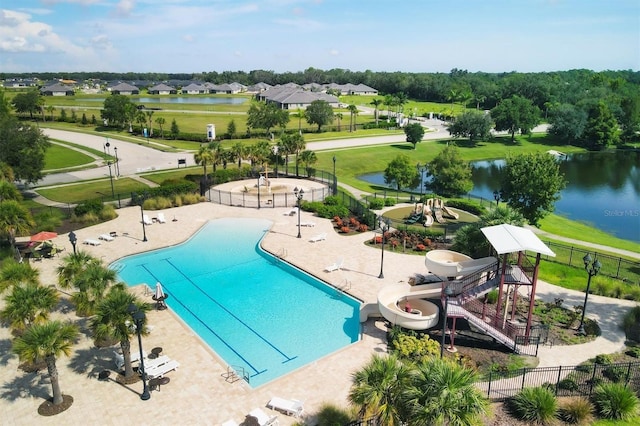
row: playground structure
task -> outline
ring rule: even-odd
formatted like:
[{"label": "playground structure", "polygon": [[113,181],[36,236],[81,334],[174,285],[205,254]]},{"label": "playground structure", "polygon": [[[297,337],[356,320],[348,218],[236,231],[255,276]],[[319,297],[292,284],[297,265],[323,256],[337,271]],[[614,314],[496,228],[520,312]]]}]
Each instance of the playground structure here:
[{"label": "playground structure", "polygon": [[[497,256],[473,259],[463,254],[447,250],[432,250],[425,258],[425,264],[433,274],[441,278],[441,282],[423,285],[393,284],[383,287],[378,294],[378,312],[389,322],[409,329],[423,330],[434,327],[438,324],[439,310],[434,304],[423,299],[440,298],[441,306],[447,308],[442,317],[447,323],[452,320],[450,349],[455,350],[453,343],[457,318],[466,320],[471,327],[492,337],[515,352],[535,355],[539,344],[545,340],[544,330],[532,324],[532,320],[539,264],[542,255],[556,256],[531,230],[504,224],[482,228],[482,232],[488,240]],[[529,300],[525,324],[515,319],[518,290],[522,286],[528,286]],[[484,296],[494,288],[498,288],[498,299],[496,305],[489,305]],[[419,313],[407,312],[406,305],[408,301]],[[527,257],[527,252],[536,254],[533,262]],[[429,305],[422,305],[423,301],[433,305],[434,309]]]},{"label": "playground structure", "polygon": [[439,198],[428,198],[425,203],[420,202],[416,204],[414,210],[411,214],[405,221],[406,224],[422,223],[426,227],[433,225],[434,219],[438,223],[442,224],[447,222],[446,218],[455,219],[455,220],[459,219],[459,214],[452,209],[444,205],[444,201]]}]

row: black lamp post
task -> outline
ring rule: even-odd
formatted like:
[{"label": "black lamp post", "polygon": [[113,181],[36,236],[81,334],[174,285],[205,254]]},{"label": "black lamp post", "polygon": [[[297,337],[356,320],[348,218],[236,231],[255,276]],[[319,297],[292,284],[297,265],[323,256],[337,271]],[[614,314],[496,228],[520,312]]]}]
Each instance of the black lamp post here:
[{"label": "black lamp post", "polygon": [[143,236],[143,242],[147,242],[146,231],[144,216],[143,208],[142,204],[140,205],[142,222]]},{"label": "black lamp post", "polygon": [[69,231],[68,237],[71,244],[72,244],[74,256],[76,253],[76,248],[77,238],[76,234],[72,231],[70,233]]},{"label": "black lamp post", "polygon": [[591,279],[594,276],[598,274],[602,266],[597,257],[594,261],[588,253],[583,257],[584,266],[588,274],[588,279],[584,302],[582,312],[580,323],[578,330],[578,334],[582,335],[586,335],[584,327],[584,321],[590,287]]},{"label": "black lamp post", "polygon": [[108,140],[108,139],[107,137],[107,141],[105,145],[107,150],[107,155],[110,155],[110,149],[109,151],[110,145],[110,144]]},{"label": "black lamp post", "polygon": [[294,189],[294,193],[297,200],[298,220],[298,233],[297,238],[301,238],[301,224],[300,219],[301,201],[303,197],[304,193],[304,191],[301,187],[299,190],[296,186]]},{"label": "black lamp post", "polygon": [[383,279],[384,277],[383,272],[384,252],[385,234],[390,228],[391,220],[382,216],[379,219],[379,226],[382,234],[381,243],[381,261],[380,272],[378,278]]},{"label": "black lamp post", "polygon": [[334,155],[332,159],[333,161],[333,194],[334,196],[337,195],[337,186],[336,167],[336,156]]},{"label": "black lamp post", "polygon": [[500,191],[496,190],[494,190],[493,192],[494,200],[496,201],[496,205],[497,207],[501,198],[501,196]]},{"label": "black lamp post", "polygon": [[117,147],[114,147],[115,156],[115,160],[116,176],[120,177],[119,165],[119,161],[117,151]]},{"label": "black lamp post", "polygon": [[444,358],[443,357],[445,342],[446,330],[447,320],[448,302],[448,298],[454,293],[450,286],[446,286],[444,289],[444,305],[443,318],[442,335],[440,353],[440,358]]},{"label": "black lamp post", "polygon": [[113,177],[111,167],[112,164],[111,161],[108,161],[107,163],[109,171],[110,182],[111,186],[112,198],[115,199],[115,194],[114,190]]},{"label": "black lamp post", "polygon": [[128,310],[132,317],[135,325],[138,339],[140,355],[140,370],[141,376],[143,383],[143,392],[140,397],[143,400],[148,400],[151,396],[147,384],[147,377],[144,366],[144,355],[142,346],[141,333],[142,328],[144,324],[145,316],[145,312],[141,310],[133,303],[129,305]]}]

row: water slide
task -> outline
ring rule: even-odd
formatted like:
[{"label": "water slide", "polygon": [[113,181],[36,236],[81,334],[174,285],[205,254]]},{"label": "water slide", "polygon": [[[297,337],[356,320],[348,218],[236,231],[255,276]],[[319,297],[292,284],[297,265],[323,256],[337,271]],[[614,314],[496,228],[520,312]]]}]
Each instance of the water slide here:
[{"label": "water slide", "polygon": [[442,204],[442,210],[445,216],[450,217],[457,220],[459,218],[459,214],[451,209]]},{"label": "water slide", "polygon": [[[424,330],[434,327],[438,324],[439,316],[439,310],[438,306],[422,298],[439,298],[441,294],[441,283],[429,284],[412,286],[406,283],[400,284],[392,284],[384,286],[378,293],[378,308],[382,316],[391,323],[408,329],[417,330]],[[407,310],[407,302],[411,307]]]},{"label": "water slide", "polygon": [[425,265],[430,272],[440,277],[458,277],[468,275],[476,271],[489,266],[498,260],[494,257],[487,257],[478,259],[474,259],[464,254],[448,250],[430,250],[425,257]]}]

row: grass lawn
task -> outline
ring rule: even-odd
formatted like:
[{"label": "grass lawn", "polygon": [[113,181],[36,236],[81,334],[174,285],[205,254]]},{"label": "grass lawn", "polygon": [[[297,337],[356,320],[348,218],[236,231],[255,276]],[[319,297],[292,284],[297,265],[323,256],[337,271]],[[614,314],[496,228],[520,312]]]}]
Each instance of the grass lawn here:
[{"label": "grass lawn", "polygon": [[69,148],[55,144],[51,144],[51,146],[47,149],[45,157],[45,166],[44,171],[74,167],[85,165],[93,162],[93,158],[85,154]]},{"label": "grass lawn", "polygon": [[[175,170],[160,172],[144,174],[141,175],[142,177],[155,183],[159,184],[168,179],[181,179],[190,174],[198,174],[202,175],[203,169],[201,166],[192,166],[194,167],[182,168]],[[210,173],[211,168],[208,168]]]},{"label": "grass lawn", "polygon": [[144,191],[148,186],[136,180],[128,178],[122,178],[117,180],[113,179],[114,190],[116,197],[111,197],[111,187],[109,179],[104,179],[81,183],[37,190],[39,194],[53,201],[64,203],[76,203],[93,199],[116,200],[119,193],[121,199],[130,197],[131,192]]}]

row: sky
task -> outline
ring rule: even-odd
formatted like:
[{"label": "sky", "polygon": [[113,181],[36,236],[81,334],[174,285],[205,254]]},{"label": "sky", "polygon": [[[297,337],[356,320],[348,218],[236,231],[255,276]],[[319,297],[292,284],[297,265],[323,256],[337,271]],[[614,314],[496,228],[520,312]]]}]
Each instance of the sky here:
[{"label": "sky", "polygon": [[447,72],[454,68],[477,72],[535,72],[577,69],[606,70],[640,70],[640,0],[252,0],[0,0],[0,72],[18,73],[80,71],[185,73],[268,70],[278,73],[302,71],[311,67],[323,70],[338,68],[354,71]]}]

